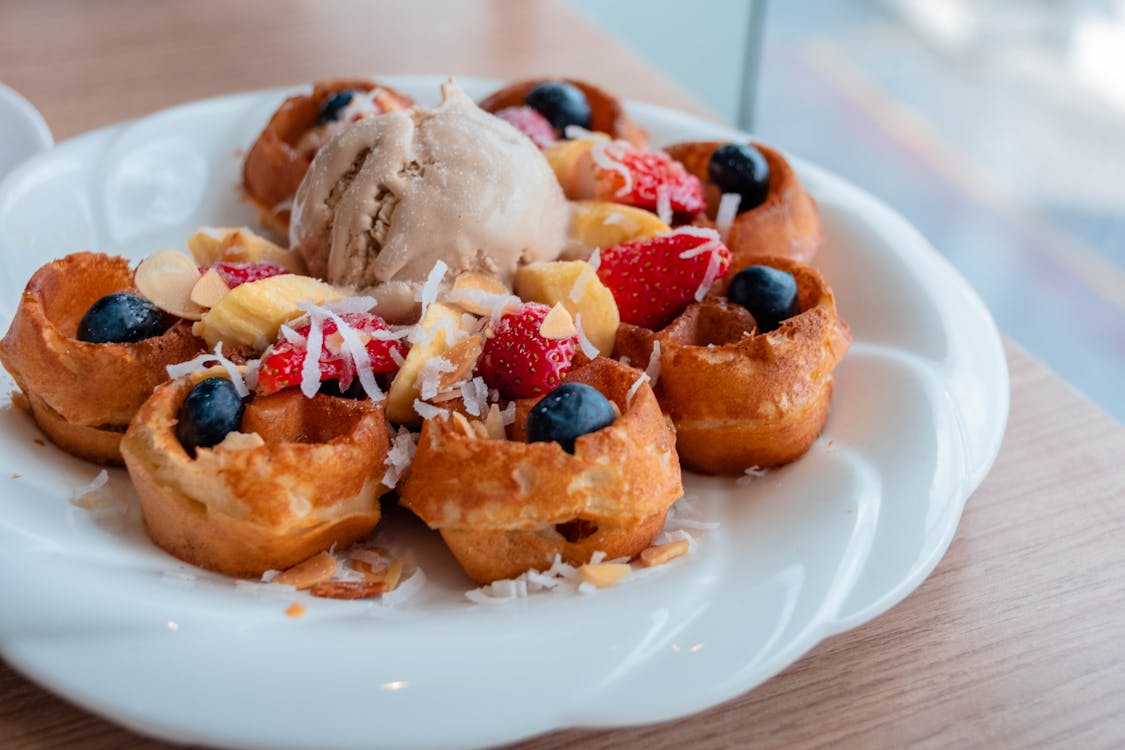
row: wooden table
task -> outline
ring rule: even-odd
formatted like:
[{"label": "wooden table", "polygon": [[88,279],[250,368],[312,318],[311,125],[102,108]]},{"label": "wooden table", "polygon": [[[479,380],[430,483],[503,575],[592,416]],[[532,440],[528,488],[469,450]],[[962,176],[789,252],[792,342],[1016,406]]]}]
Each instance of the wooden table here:
[{"label": "wooden table", "polygon": [[[1125,430],[1012,345],[1007,346],[1012,382],[1011,418],[1003,448],[989,477],[969,501],[957,535],[936,572],[899,606],[869,624],[828,640],[780,675],[740,698],[689,719],[644,728],[561,732],[522,743],[520,748],[647,748],[779,746],[1122,747],[1125,743],[1125,474]],[[449,73],[511,77],[562,72],[591,79],[622,95],[700,112],[699,105],[561,3],[511,0],[383,2],[146,2],[6,0],[0,10],[0,80],[22,92],[42,110],[58,138],[199,97],[354,73]],[[0,748],[156,748],[168,745],[132,734],[53,697],[0,663]]]}]

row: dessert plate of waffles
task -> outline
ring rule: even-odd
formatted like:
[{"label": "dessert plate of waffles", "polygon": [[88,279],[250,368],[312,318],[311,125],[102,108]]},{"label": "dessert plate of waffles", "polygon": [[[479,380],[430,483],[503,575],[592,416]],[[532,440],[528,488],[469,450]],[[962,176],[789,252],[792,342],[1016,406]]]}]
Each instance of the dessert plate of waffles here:
[{"label": "dessert plate of waffles", "polygon": [[13,667],[64,698],[136,731],[178,742],[249,748],[487,747],[566,727],[611,727],[669,720],[711,707],[762,684],[827,637],[861,625],[901,601],[933,570],[953,537],[965,503],[995,460],[1008,413],[1008,377],[998,331],[977,296],[920,234],[885,205],[839,177],[739,131],[655,106],[623,102],[591,81],[346,78],[195,102],[71,139],[17,166],[0,184],[0,354],[10,398],[0,413],[0,653]]}]

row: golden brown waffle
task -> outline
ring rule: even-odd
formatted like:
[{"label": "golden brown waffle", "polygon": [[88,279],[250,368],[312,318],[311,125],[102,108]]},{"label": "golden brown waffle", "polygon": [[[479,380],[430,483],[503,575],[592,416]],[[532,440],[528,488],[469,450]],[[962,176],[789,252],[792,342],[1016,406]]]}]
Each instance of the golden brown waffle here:
[{"label": "golden brown waffle", "polygon": [[648,546],[662,528],[667,509],[683,494],[674,434],[647,384],[627,395],[642,373],[615,361],[598,358],[569,372],[566,381],[586,383],[600,390],[622,413],[613,425],[578,438],[572,456],[554,442],[527,443],[523,424],[535,400],[518,401],[516,421],[505,440],[489,439],[466,428],[468,420],[438,417],[425,421],[413,467],[401,494],[401,502],[437,530],[469,576],[479,584],[514,577],[529,569],[548,569],[555,555],[576,566],[588,562],[595,551],[602,551],[610,558],[633,556]]},{"label": "golden brown waffle", "polygon": [[110,293],[134,291],[132,269],[125,258],[87,252],[72,254],[44,265],[32,276],[22,296],[11,325],[0,346],[0,359],[29,400],[33,415],[43,432],[62,449],[79,457],[101,464],[121,464],[119,445],[128,423],[157,385],[167,380],[166,365],[187,361],[203,349],[203,342],[191,334],[191,321],[179,321],[160,336],[133,343],[90,343],[75,339],[80,320],[94,302]]},{"label": "golden brown waffle", "polygon": [[631,119],[618,99],[601,88],[580,80],[560,78],[541,78],[514,82],[495,92],[479,102],[479,106],[486,111],[493,113],[505,108],[524,106],[526,97],[536,86],[549,81],[563,81],[580,89],[586,97],[591,109],[591,131],[606,133],[616,139],[625,140],[640,148],[646,148],[648,141],[648,133]]},{"label": "golden brown waffle", "polygon": [[839,318],[831,290],[821,275],[813,267],[785,258],[755,258],[756,262],[792,273],[797,281],[800,312],[772,332],[760,334],[749,311],[723,298],[713,297],[692,305],[671,324],[658,332],[624,323],[619,329],[614,356],[626,356],[634,363],[648,363],[655,341],[660,343],[660,370],[655,389],[659,402],[676,426],[678,452],[685,468],[707,474],[737,474],[754,467],[765,468],[787,463],[802,456],[821,432],[827,418],[834,380],[833,371],[852,341],[846,324]]},{"label": "golden brown waffle", "polygon": [[[807,263],[813,259],[822,241],[823,234],[817,205],[804,189],[791,165],[778,151],[759,143],[753,143],[765,158],[770,168],[770,188],[766,199],[761,205],[737,215],[730,228],[726,243],[732,254],[732,264],[726,278],[727,282],[739,270],[756,262],[760,257],[779,256]],[[675,143],[665,149],[672,158],[682,162],[687,170],[703,182],[708,205],[707,214],[709,222],[714,222],[721,194],[719,188],[708,179],[708,166],[712,153],[725,141]]]},{"label": "golden brown waffle", "polygon": [[191,387],[203,378],[220,374],[213,370],[186,376],[161,386],[137,413],[122,443],[122,452],[141,501],[147,530],[156,544],[186,562],[233,576],[257,578],[269,569],[286,569],[334,545],[345,546],[369,534],[380,519],[379,496],[387,489],[381,484],[389,443],[383,405],[369,400],[351,400],[322,395],[306,398],[296,389],[250,400],[242,420],[242,432],[256,434],[260,439],[233,434],[214,448],[198,448],[194,458],[185,451],[175,433],[178,412]]}]

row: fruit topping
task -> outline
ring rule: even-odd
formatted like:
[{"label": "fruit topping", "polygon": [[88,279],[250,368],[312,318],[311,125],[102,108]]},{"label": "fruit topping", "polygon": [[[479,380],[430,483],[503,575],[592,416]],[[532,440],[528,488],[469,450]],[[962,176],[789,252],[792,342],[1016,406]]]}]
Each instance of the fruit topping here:
[{"label": "fruit topping", "polygon": [[216,377],[202,380],[191,389],[179,410],[175,433],[185,450],[194,457],[196,448],[217,446],[230,433],[239,430],[245,405],[231,380]]},{"label": "fruit topping", "polygon": [[617,203],[607,201],[579,200],[571,203],[571,220],[568,237],[589,250],[608,247],[624,242],[644,239],[672,229],[651,212]]},{"label": "fruit topping", "polygon": [[275,263],[261,261],[257,262],[217,262],[199,269],[201,274],[205,274],[210,270],[214,270],[222,279],[228,288],[232,289],[242,284],[289,273],[289,270]]},{"label": "fruit topping", "polygon": [[798,288],[794,277],[791,273],[762,265],[757,265],[742,269],[732,279],[727,293],[730,300],[748,310],[754,318],[760,333],[766,333],[777,329],[783,320],[797,315],[800,311],[798,300]]},{"label": "fruit topping", "polygon": [[361,341],[369,361],[366,365],[356,362],[357,357],[348,348],[345,335],[339,331],[337,321],[331,318],[322,321],[318,329],[319,336],[314,336],[311,322],[290,331],[283,331],[281,339],[264,354],[258,372],[257,392],[264,395],[303,385],[310,341],[319,340],[319,359],[312,362],[319,368],[319,384],[331,381],[334,385],[320,385],[316,387],[332,394],[351,398],[353,383],[361,377],[357,367],[365,366],[370,373],[385,373],[396,371],[405,356],[407,345],[393,334],[383,319],[371,313],[346,313],[338,317]]},{"label": "fruit topping", "polygon": [[300,305],[310,302],[319,304],[340,299],[343,295],[339,290],[314,278],[292,274],[283,274],[243,284],[225,294],[201,319],[193,328],[194,333],[205,340],[210,348],[218,341],[224,341],[229,349],[245,346],[261,351],[276,339],[281,325],[302,315]]},{"label": "fruit topping", "polygon": [[537,86],[529,92],[525,99],[527,106],[539,112],[550,122],[559,137],[563,137],[567,126],[574,125],[587,129],[591,126],[592,115],[590,106],[584,93],[574,85],[561,81],[548,81]]},{"label": "fruit topping", "polygon": [[193,261],[184,254],[171,250],[161,250],[147,257],[139,264],[134,274],[134,284],[139,292],[159,308],[178,317],[199,321],[204,312],[203,308],[191,300],[192,290],[201,278],[200,270]]},{"label": "fruit topping", "polygon": [[530,410],[527,420],[528,442],[557,442],[567,453],[574,454],[575,439],[583,435],[597,431],[614,423],[616,415],[613,405],[603,394],[591,386],[580,383],[565,383],[546,395]]},{"label": "fruit topping", "polygon": [[[594,197],[600,200],[619,202],[664,214],[673,213],[698,214],[706,208],[702,185],[697,177],[687,172],[683,165],[662,152],[641,150],[624,141],[614,141],[596,145],[591,149],[595,170]],[[663,215],[660,220],[670,224],[671,215]]]},{"label": "fruit topping", "polygon": [[340,91],[336,92],[329,97],[319,111],[316,118],[316,124],[321,125],[338,120],[342,112],[353,99],[356,95],[357,91],[350,89]]},{"label": "fruit topping", "polygon": [[724,194],[737,194],[742,197],[738,207],[739,213],[755,208],[764,202],[769,192],[770,172],[768,163],[760,151],[750,144],[738,143],[727,143],[717,148],[713,153],[708,164],[708,178],[717,185]]},{"label": "fruit topping", "polygon": [[548,119],[536,110],[528,106],[504,108],[496,112],[495,116],[507,122],[529,138],[541,149],[549,147],[558,140],[555,130]]},{"label": "fruit topping", "polygon": [[131,343],[162,335],[169,328],[173,321],[151,302],[141,297],[126,293],[115,293],[103,297],[94,302],[80,320],[76,336],[79,340],[92,343]]},{"label": "fruit topping", "polygon": [[683,228],[645,240],[624,243],[602,251],[597,272],[599,278],[612,293],[623,322],[656,330],[662,328],[685,309],[692,300],[701,300],[729,267],[731,260],[730,252],[713,230],[690,227]]},{"label": "fruit topping", "polygon": [[527,303],[517,310],[506,313],[486,331],[482,353],[478,362],[478,372],[489,387],[498,389],[503,398],[522,398],[540,395],[552,391],[562,382],[562,375],[569,369],[577,347],[577,336],[553,339],[542,336],[540,329],[551,308],[539,303]]},{"label": "fruit topping", "polygon": [[597,277],[594,256],[590,262],[578,260],[531,264],[520,268],[516,276],[516,288],[523,299],[553,306],[561,303],[577,322],[581,322],[582,332],[599,352],[607,357],[611,354],[620,319],[613,295]]}]

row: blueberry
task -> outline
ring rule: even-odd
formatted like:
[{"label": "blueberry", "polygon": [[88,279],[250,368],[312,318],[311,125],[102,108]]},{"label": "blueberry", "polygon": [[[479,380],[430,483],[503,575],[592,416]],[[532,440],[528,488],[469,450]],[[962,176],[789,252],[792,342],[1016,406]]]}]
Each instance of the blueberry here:
[{"label": "blueberry", "polygon": [[728,143],[717,148],[713,153],[708,164],[708,174],[710,181],[716,184],[723,193],[736,193],[742,196],[738,209],[739,213],[759,206],[764,202],[769,192],[770,172],[768,163],[760,151],[750,144]]},{"label": "blueberry", "polygon": [[733,302],[747,309],[755,319],[760,333],[765,333],[777,329],[782,321],[800,313],[797,282],[791,273],[762,265],[757,265],[742,269],[733,278],[728,289],[727,296]]},{"label": "blueberry", "polygon": [[560,81],[550,81],[539,85],[530,91],[525,99],[525,104],[542,114],[552,125],[560,137],[564,137],[566,126],[575,125],[586,129],[590,129],[592,116],[590,106],[583,92],[572,84]]},{"label": "blueberry", "polygon": [[94,302],[80,320],[76,336],[79,340],[92,343],[131,343],[162,335],[171,326],[172,320],[147,299],[127,293],[115,293],[103,297]]},{"label": "blueberry", "polygon": [[191,389],[179,410],[176,431],[177,436],[186,451],[194,456],[196,447],[211,447],[223,441],[227,434],[240,428],[245,405],[230,380],[215,377],[202,380]]},{"label": "blueberry", "polygon": [[357,93],[355,90],[347,89],[334,93],[329,97],[321,108],[316,118],[317,125],[323,125],[338,119],[342,111],[352,100]]},{"label": "blueberry", "polygon": [[616,413],[610,401],[595,388],[581,383],[567,383],[560,386],[541,399],[529,412],[527,426],[529,442],[558,442],[566,452],[573,454],[576,438],[614,424]]}]

